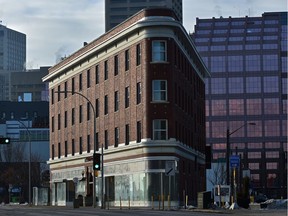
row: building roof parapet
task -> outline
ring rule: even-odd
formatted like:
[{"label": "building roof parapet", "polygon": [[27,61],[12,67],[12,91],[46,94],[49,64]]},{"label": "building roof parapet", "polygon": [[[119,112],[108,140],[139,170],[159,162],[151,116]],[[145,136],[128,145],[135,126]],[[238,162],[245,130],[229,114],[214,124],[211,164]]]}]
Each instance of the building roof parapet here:
[{"label": "building roof parapet", "polygon": [[65,58],[60,62],[49,69],[49,74],[42,79],[47,82],[47,78],[51,75],[50,74],[53,73],[59,69],[69,65],[70,62],[76,58],[78,58],[96,47],[100,45],[106,41],[110,38],[113,37],[121,32],[125,29],[129,28],[132,24],[134,24],[138,22],[142,19],[146,17],[154,17],[156,20],[156,17],[161,18],[166,17],[165,19],[169,18],[167,17],[171,17],[170,19],[176,20],[178,18],[177,17],[172,9],[165,8],[161,8],[157,7],[158,8],[145,8],[143,9],[126,20],[110,30],[91,42],[89,43],[85,43],[85,46],[81,48],[66,58]]},{"label": "building roof parapet", "polygon": [[[186,31],[180,22],[179,22],[171,9],[164,8],[159,9],[159,8],[148,9],[146,8],[137,13],[133,16],[93,41],[89,43],[79,50],[59,63],[49,69],[49,74],[43,78],[43,82],[52,80],[56,75],[59,70],[68,69],[72,67],[75,63],[75,59],[78,59],[77,64],[79,64],[79,61],[90,55],[95,55],[95,52],[99,52],[105,45],[108,40],[110,41],[115,40],[123,36],[124,33],[128,31],[134,31],[140,28],[147,26],[159,25],[163,26],[165,25],[169,26],[173,26],[180,29],[185,35],[185,37],[193,48],[193,53],[195,53],[199,60],[196,65],[201,65],[204,67],[200,69],[201,73],[201,77],[210,76],[208,70],[202,61],[202,65],[200,56],[197,51],[191,38]],[[196,66],[197,71],[200,68]],[[195,62],[193,62],[195,68]]]}]

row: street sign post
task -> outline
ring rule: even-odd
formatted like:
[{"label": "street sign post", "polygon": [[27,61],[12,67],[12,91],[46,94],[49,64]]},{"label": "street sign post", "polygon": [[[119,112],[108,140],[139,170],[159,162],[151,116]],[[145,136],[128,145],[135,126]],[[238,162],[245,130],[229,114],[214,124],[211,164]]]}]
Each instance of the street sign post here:
[{"label": "street sign post", "polygon": [[240,163],[240,159],[239,155],[231,155],[230,158],[230,167],[237,168],[239,167]]}]

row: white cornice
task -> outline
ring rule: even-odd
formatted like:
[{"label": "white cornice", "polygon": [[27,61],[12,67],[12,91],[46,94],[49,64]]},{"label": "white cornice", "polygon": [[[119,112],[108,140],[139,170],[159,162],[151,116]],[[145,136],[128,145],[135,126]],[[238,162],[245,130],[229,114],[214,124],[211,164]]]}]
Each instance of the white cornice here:
[{"label": "white cornice", "polygon": [[[87,50],[62,66],[56,69],[51,73],[50,73],[42,79],[45,82],[53,80],[61,75],[66,70],[77,66],[82,61],[86,59],[93,58],[93,56],[100,55],[99,51],[102,50],[102,51],[109,47],[113,44],[126,38],[131,35],[131,33],[139,31],[141,35],[139,34],[137,38],[133,40],[134,42],[139,41],[145,38],[154,37],[167,37],[174,38],[176,42],[178,40],[170,29],[179,28],[185,36],[186,40],[190,43],[193,50],[200,59],[201,59],[198,53],[193,44],[192,40],[180,22],[177,22],[172,19],[168,19],[167,17],[146,17],[132,24],[128,27],[117,33],[105,40]],[[184,52],[186,56],[192,64],[194,68],[202,79],[203,75],[199,72],[197,68],[186,52]],[[160,26],[163,31],[154,31],[150,28],[148,32],[147,28],[151,27],[155,27]],[[95,61],[91,61],[90,65],[95,64]],[[71,55],[77,54],[81,49],[76,52]],[[119,47],[116,47],[115,50],[119,51]],[[100,61],[102,60],[97,58],[96,61]],[[112,53],[110,52],[106,55],[111,55]],[[144,32],[141,30],[145,28]],[[182,45],[179,43],[178,41],[178,45]],[[130,44],[126,44],[127,47]],[[163,27],[166,26],[166,29]],[[208,70],[205,71],[208,73]],[[185,51],[184,49],[181,50]]]}]

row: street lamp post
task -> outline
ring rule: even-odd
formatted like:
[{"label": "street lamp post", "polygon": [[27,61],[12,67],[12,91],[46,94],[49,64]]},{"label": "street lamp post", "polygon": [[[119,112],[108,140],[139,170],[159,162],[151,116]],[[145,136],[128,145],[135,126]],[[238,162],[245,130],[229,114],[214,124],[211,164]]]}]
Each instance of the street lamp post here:
[{"label": "street lamp post", "polygon": [[[248,123],[246,123],[241,126],[235,130],[231,132],[230,132],[229,128],[227,129],[226,134],[226,184],[229,185],[230,183],[230,166],[229,162],[230,152],[230,136],[239,130],[247,125],[256,125],[256,123],[252,122]],[[236,171],[234,167],[233,177],[234,175],[234,185],[236,184],[235,179]],[[236,191],[235,187],[234,186],[234,198],[236,202]],[[235,202],[233,203],[234,205],[232,206],[237,206],[237,203]]]},{"label": "street lamp post", "polygon": [[[94,117],[94,154],[97,150],[98,152],[99,147],[96,142],[96,114],[95,109],[91,101],[84,95],[78,92],[72,91],[55,91],[55,93],[70,93],[77,94],[81,96],[86,99],[89,104],[91,107],[93,111]],[[96,188],[95,173],[93,173],[93,206],[95,209],[96,205]],[[103,170],[102,171],[103,173]]]},{"label": "street lamp post", "polygon": [[230,149],[230,136],[239,130],[247,125],[256,125],[256,123],[252,122],[248,123],[246,123],[240,127],[235,130],[231,132],[230,132],[229,128],[227,129],[226,134],[226,184],[229,185],[230,183],[230,175],[229,171],[230,167],[229,163]]},{"label": "street lamp post", "polygon": [[27,126],[22,122],[18,120],[17,120],[26,130],[29,135],[28,138],[29,136],[29,151],[28,155],[29,153],[28,168],[29,166],[28,171],[29,178],[28,176],[29,181],[28,179],[29,183],[28,182],[29,186],[28,184],[29,196],[29,206],[31,206],[31,135],[30,131],[29,131]]}]

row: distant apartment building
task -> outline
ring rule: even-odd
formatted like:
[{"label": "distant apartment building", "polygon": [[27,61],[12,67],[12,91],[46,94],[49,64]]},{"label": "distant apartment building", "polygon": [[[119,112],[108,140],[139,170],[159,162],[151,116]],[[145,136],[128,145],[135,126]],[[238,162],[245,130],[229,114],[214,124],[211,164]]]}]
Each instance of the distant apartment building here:
[{"label": "distant apartment building", "polygon": [[9,200],[15,203],[6,189],[10,187],[21,187],[21,202],[28,201],[29,187],[28,162],[31,155],[31,187],[38,187],[44,184],[43,178],[45,173],[49,173],[47,163],[46,163],[49,158],[49,106],[48,102],[20,102],[0,101],[0,137],[10,137],[10,144],[0,144],[0,170],[1,174],[0,183],[0,198],[1,202],[9,203]]},{"label": "distant apartment building", "polygon": [[[191,38],[187,33],[172,10],[163,8],[159,9],[144,9],[132,16],[112,30],[101,36],[49,69],[49,74],[42,79],[49,83],[50,101],[50,157],[49,162],[51,173],[51,205],[70,205],[75,197],[83,197],[84,202],[91,198],[93,193],[92,177],[93,173],[91,157],[94,151],[101,153],[102,145],[104,150],[104,170],[97,177],[96,186],[97,201],[102,199],[101,187],[110,206],[119,206],[120,202],[125,206],[149,206],[159,204],[159,196],[164,195],[165,203],[169,194],[172,206],[184,205],[186,194],[189,198],[189,203],[196,203],[197,193],[205,190],[205,93],[204,78],[210,74],[196,51]],[[73,178],[79,180],[74,190]],[[96,128],[93,127],[96,119]],[[105,185],[101,185],[102,179]]]},{"label": "distant apartment building", "polygon": [[26,35],[17,31],[10,29],[5,26],[1,24],[0,25],[0,74],[2,70],[11,71],[19,70],[20,71],[25,70],[26,56]]},{"label": "distant apartment building", "polygon": [[48,87],[47,83],[42,83],[42,77],[48,74],[48,67],[41,67],[38,69],[33,69],[22,71],[6,71],[0,72],[0,101],[9,101],[20,102],[27,101],[25,102],[38,101],[49,101],[48,92]]},{"label": "distant apartment building", "polygon": [[[27,161],[29,138],[29,132],[32,147],[32,153],[39,156],[42,162],[45,162],[49,157],[49,105],[47,101],[31,102],[21,102],[0,101],[0,137],[7,137],[11,138],[11,146],[8,147],[9,150],[14,145],[24,145],[25,155]],[[7,162],[7,156],[4,150],[8,146],[1,145],[0,149],[2,149],[0,153],[0,162]]]},{"label": "distant apartment building", "polygon": [[113,28],[131,16],[139,11],[144,8],[159,7],[166,7],[174,10],[175,13],[179,21],[182,23],[183,18],[182,7],[182,0],[105,0],[105,30],[106,32]]},{"label": "distant apartment building", "polygon": [[263,193],[272,198],[287,197],[287,12],[275,12],[271,13],[265,13],[260,17],[254,17],[197,19],[193,39],[200,54],[211,74],[211,78],[206,79],[206,127],[207,145],[211,145],[214,164],[226,157],[227,129],[230,133],[237,129],[237,131],[230,135],[230,144],[231,154],[237,154],[241,156],[240,175],[244,169],[250,173],[250,183],[252,193]]}]

